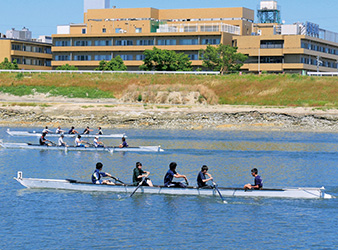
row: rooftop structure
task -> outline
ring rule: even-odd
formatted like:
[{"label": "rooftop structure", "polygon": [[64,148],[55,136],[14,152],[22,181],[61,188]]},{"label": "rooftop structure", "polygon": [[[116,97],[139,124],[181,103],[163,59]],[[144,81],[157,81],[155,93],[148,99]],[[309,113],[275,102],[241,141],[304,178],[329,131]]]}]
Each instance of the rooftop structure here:
[{"label": "rooftop structure", "polygon": [[281,13],[280,8],[277,4],[277,1],[275,0],[261,0],[259,9],[257,11],[258,23],[276,23],[280,24],[281,22]]},{"label": "rooftop structure", "polygon": [[110,0],[84,0],[84,12],[85,14],[88,10],[89,9],[106,9],[110,8]]}]

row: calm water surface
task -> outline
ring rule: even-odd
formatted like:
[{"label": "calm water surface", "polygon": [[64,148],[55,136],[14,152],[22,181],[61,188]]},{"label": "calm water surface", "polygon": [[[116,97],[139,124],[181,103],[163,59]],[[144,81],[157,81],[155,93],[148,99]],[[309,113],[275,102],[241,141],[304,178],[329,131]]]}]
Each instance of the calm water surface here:
[{"label": "calm water surface", "polygon": [[[178,172],[187,175],[191,184],[195,185],[197,174],[203,164],[209,165],[209,171],[220,186],[240,187],[251,181],[250,168],[257,167],[266,187],[326,187],[326,192],[338,197],[338,134],[329,133],[253,132],[139,130],[106,130],[105,132],[119,133],[126,132],[129,145],[161,145],[166,151],[160,154],[147,153],[67,152],[30,150],[0,149],[0,170],[1,176],[0,201],[0,234],[2,238],[0,242],[0,249],[109,249],[113,247],[135,249],[338,249],[337,227],[338,223],[338,199],[324,200],[283,199],[265,198],[258,199],[248,198],[226,198],[228,204],[223,204],[218,197],[202,197],[154,195],[135,195],[131,199],[124,194],[39,190],[29,190],[24,188],[13,179],[18,171],[23,171],[24,177],[50,178],[60,179],[65,178],[89,181],[97,161],[103,162],[104,170],[126,182],[131,182],[132,172],[136,161],[142,161],[144,170],[150,170],[152,181],[156,184],[162,184],[164,175],[171,160],[178,163]],[[33,137],[11,137],[6,134],[6,128],[0,128],[0,137],[6,142],[29,142],[36,143],[38,139]],[[106,144],[116,145],[121,142],[117,139],[102,139]],[[72,139],[66,139],[67,143],[72,143]]]}]

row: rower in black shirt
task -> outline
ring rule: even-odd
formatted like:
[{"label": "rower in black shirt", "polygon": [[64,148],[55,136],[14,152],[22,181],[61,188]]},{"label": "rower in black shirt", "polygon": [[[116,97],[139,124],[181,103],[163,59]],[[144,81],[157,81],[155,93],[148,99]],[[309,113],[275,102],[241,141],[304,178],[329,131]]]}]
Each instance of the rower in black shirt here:
[{"label": "rower in black shirt", "polygon": [[[199,173],[197,177],[197,183],[199,188],[212,188],[212,186],[206,184],[207,181],[213,180],[213,178],[208,172],[207,174],[208,168],[206,165],[203,165],[200,172]],[[207,180],[206,176],[206,174],[209,178]]]},{"label": "rower in black shirt", "polygon": [[39,140],[39,144],[42,146],[50,146],[52,145],[46,142],[51,142],[51,141],[45,138],[46,134],[47,133],[42,133],[42,135]]}]

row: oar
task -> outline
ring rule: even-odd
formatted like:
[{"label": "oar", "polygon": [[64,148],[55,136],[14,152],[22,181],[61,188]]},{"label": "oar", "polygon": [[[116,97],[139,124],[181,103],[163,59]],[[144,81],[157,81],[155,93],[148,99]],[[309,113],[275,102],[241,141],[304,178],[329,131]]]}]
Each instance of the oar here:
[{"label": "oar", "polygon": [[141,181],[136,188],[131,194],[130,196],[131,198],[134,194],[143,183],[143,181],[144,181],[146,177],[143,177]]},{"label": "oar", "polygon": [[119,179],[119,178],[111,176],[111,178],[115,180],[116,181],[120,182],[121,184],[126,185],[125,183],[120,180]]},{"label": "oar", "polygon": [[214,189],[215,188],[219,195],[222,200],[223,203],[227,203],[227,201],[225,201],[218,188],[216,183],[214,181],[212,182],[213,184]]}]

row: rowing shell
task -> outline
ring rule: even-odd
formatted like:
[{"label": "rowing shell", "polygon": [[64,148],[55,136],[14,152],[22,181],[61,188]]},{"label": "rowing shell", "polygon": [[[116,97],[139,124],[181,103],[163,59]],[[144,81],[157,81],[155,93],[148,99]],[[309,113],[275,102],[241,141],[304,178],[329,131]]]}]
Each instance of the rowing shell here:
[{"label": "rowing shell", "polygon": [[[12,136],[42,136],[42,134],[41,132],[31,131],[33,132],[25,131],[11,131],[8,129],[7,128],[7,133]],[[98,136],[101,138],[120,138],[124,137],[127,138],[127,137],[124,133],[122,134],[104,134],[100,135],[94,134],[80,134],[82,138],[83,137],[93,137]],[[62,134],[48,133],[47,132],[46,137],[60,137],[61,135]],[[65,138],[66,137],[75,137],[79,135],[77,134],[63,134]]]},{"label": "rowing shell", "polygon": [[160,147],[162,146],[144,146],[132,147],[120,148],[117,146],[108,146],[104,148],[102,147],[79,147],[71,146],[67,147],[61,146],[49,146],[36,144],[24,143],[4,143],[0,141],[0,145],[4,148],[13,149],[30,149],[49,150],[53,150],[74,151],[107,151],[112,153],[115,152],[161,152],[165,151]]},{"label": "rowing shell", "polygon": [[[135,186],[127,185],[98,185],[87,182],[79,182],[75,180],[42,179],[32,178],[22,178],[22,172],[18,171],[16,180],[25,187],[33,189],[48,189],[67,190],[76,191],[99,192],[131,193],[135,190]],[[329,199],[335,197],[324,192],[324,187],[321,188],[297,188],[275,189],[267,189],[247,191],[240,188],[218,188],[223,196],[234,197],[263,197],[286,198],[311,199]],[[149,187],[141,186],[137,192],[137,194],[156,194],[179,195],[192,195],[213,196],[218,195],[214,189],[200,189],[195,187],[179,188],[171,188],[160,186]]]}]

